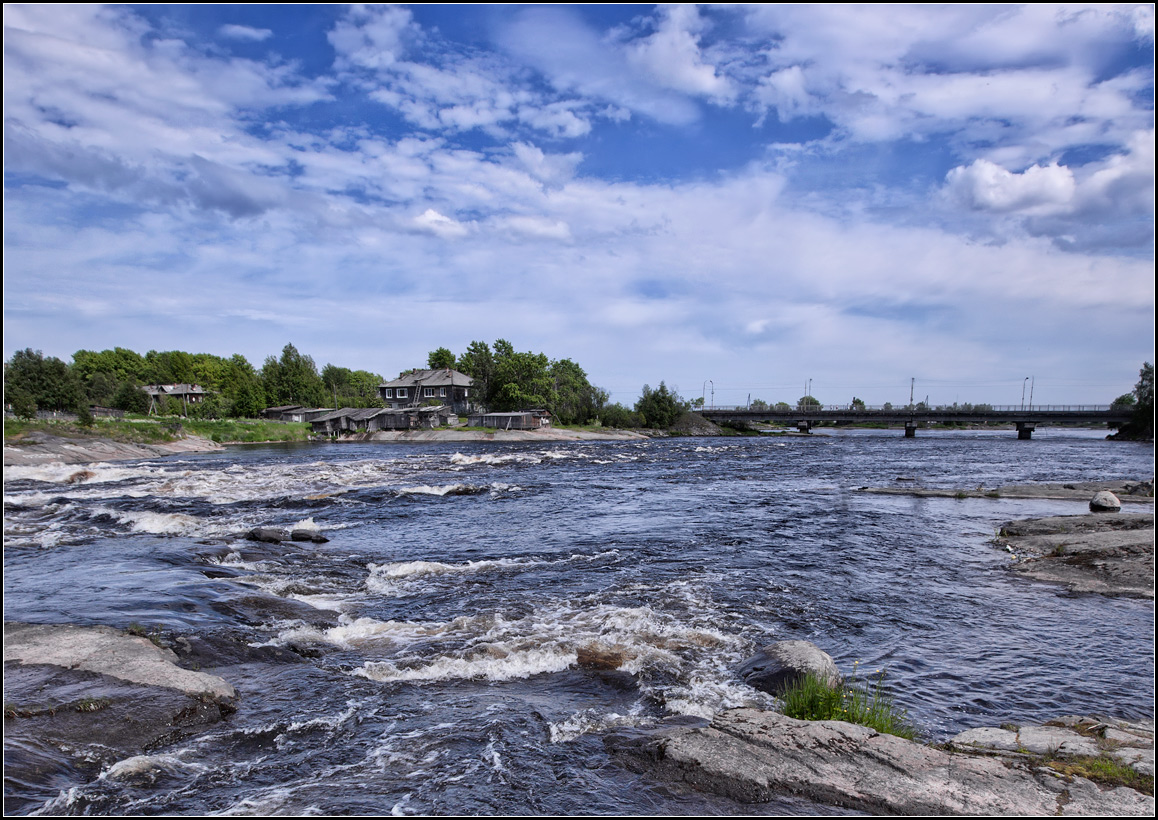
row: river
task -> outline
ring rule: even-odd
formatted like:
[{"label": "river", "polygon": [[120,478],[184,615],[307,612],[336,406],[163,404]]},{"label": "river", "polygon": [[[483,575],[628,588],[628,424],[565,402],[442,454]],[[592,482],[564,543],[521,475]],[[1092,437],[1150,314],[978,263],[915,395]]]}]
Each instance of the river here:
[{"label": "river", "polygon": [[[673,713],[709,717],[725,707],[774,705],[734,676],[734,668],[766,642],[810,639],[833,656],[844,673],[884,671],[886,684],[926,739],[937,741],[970,727],[1075,714],[1152,717],[1154,695],[1153,602],[1082,595],[1012,576],[1008,555],[989,544],[997,525],[1011,518],[1084,513],[1084,503],[1039,500],[924,498],[857,493],[864,486],[894,486],[900,476],[934,488],[1153,476],[1151,445],[1104,441],[1104,431],[1044,429],[1022,442],[1010,430],[949,432],[845,431],[802,437],[660,439],[634,442],[250,445],[198,456],[92,465],[86,481],[67,483],[80,467],[57,465],[5,468],[4,620],[157,627],[166,635],[294,650],[296,664],[252,655],[208,669],[233,683],[241,695],[239,711],[199,736],[153,751],[163,775],[153,784],[119,781],[82,768],[68,786],[5,782],[5,797],[45,814],[703,814],[828,812],[789,800],[746,807],[630,774],[607,756],[600,737],[615,726],[645,726]],[[329,543],[260,544],[236,539],[251,526],[317,526]],[[618,653],[619,670],[586,669],[577,658],[590,649]]]}]

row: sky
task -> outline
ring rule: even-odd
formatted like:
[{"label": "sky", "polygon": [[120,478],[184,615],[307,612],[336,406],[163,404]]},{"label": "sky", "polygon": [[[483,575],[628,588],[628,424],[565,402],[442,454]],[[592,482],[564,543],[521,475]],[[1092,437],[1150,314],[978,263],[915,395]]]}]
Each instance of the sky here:
[{"label": "sky", "polygon": [[1019,404],[1030,386],[1035,404],[1106,403],[1132,389],[1143,361],[1154,361],[1154,11],[1152,5],[367,6],[301,5],[4,5],[4,358],[27,347],[67,361],[79,349],[179,350],[245,356],[257,367],[289,343],[316,361],[393,376],[443,346],[460,355],[473,339],[575,361],[615,400],[631,406],[647,383],[719,406],[796,400],[808,390],[824,404],[904,402]]}]

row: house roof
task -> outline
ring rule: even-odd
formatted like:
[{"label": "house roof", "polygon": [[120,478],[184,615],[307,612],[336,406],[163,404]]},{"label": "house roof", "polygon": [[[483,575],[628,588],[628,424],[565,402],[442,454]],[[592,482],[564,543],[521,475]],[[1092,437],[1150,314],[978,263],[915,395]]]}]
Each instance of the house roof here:
[{"label": "house roof", "polygon": [[143,388],[149,395],[200,395],[206,392],[201,386],[194,384],[182,384],[154,385],[150,385]]},{"label": "house roof", "polygon": [[453,369],[437,369],[435,370],[417,370],[401,375],[396,379],[381,384],[380,388],[413,387],[436,387],[449,386],[470,387],[473,383],[473,378]]}]

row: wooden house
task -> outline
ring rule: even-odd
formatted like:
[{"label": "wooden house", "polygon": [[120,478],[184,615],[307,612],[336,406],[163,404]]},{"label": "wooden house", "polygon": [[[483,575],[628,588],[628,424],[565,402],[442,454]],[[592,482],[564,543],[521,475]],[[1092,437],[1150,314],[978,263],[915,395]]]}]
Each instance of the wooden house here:
[{"label": "wooden house", "polygon": [[380,396],[389,409],[405,409],[436,404],[447,406],[455,414],[465,414],[470,411],[473,397],[472,392],[473,378],[450,368],[431,370],[415,370],[402,374],[396,379],[382,383],[379,388]]}]

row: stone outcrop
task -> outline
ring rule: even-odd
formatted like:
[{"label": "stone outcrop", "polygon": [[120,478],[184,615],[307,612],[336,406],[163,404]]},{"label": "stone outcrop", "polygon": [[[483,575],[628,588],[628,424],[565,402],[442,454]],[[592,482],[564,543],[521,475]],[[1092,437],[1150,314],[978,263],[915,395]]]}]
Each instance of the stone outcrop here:
[{"label": "stone outcrop", "polygon": [[172,442],[153,444],[130,444],[99,438],[70,438],[34,432],[15,442],[5,441],[3,456],[3,465],[36,465],[54,463],[72,464],[153,458],[170,455],[218,451],[223,449],[222,445],[201,437],[188,436]]},{"label": "stone outcrop", "polygon": [[833,659],[814,644],[807,641],[793,640],[777,642],[766,646],[737,670],[737,674],[751,687],[779,696],[788,687],[798,682],[810,673],[834,686],[840,683],[841,677]]},{"label": "stone outcrop", "polygon": [[998,728],[987,727],[968,730],[957,735],[948,743],[951,748],[966,751],[982,751],[1029,762],[1038,757],[1063,758],[1107,756],[1151,779],[1154,774],[1154,721],[1134,723],[1110,718],[1066,716],[1038,725],[1021,726],[1006,724]]},{"label": "stone outcrop", "polygon": [[1007,522],[1000,527],[995,543],[1013,555],[1012,570],[1029,578],[1066,585],[1072,592],[1154,598],[1154,519],[1152,514],[1118,514],[1092,513],[1079,516],[1062,516]]},{"label": "stone outcrop", "polygon": [[744,802],[763,802],[788,794],[821,803],[870,813],[930,815],[963,814],[1029,815],[1153,815],[1154,798],[1124,786],[1102,789],[1092,781],[998,757],[946,751],[839,721],[799,721],[777,713],[750,709],[733,709],[721,713],[707,725],[676,724],[657,731],[611,733],[604,741],[615,758],[632,770],[683,783]]}]

